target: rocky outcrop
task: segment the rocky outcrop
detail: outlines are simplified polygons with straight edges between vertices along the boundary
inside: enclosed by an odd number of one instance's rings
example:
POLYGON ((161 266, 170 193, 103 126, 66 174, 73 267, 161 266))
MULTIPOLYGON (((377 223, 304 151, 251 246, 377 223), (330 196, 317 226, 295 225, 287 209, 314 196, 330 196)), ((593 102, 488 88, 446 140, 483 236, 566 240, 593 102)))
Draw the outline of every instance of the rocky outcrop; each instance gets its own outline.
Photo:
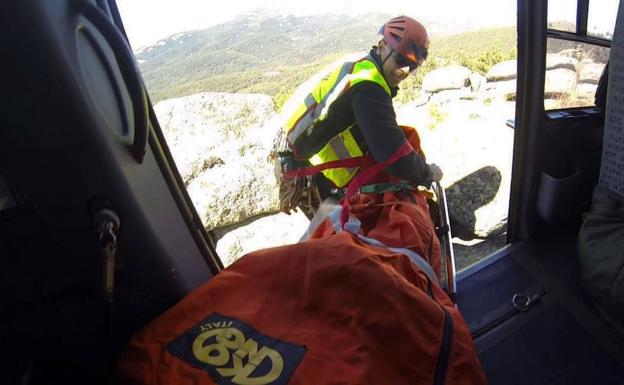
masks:
POLYGON ((472 100, 476 98, 478 94, 471 92, 470 87, 466 87, 462 89, 450 90, 446 90, 435 93, 431 96, 430 101, 436 103, 447 103, 454 100, 472 100))
POLYGON ((470 80, 471 70, 465 67, 457 65, 452 65, 433 70, 424 76, 422 84, 422 89, 426 92, 434 93, 446 90, 451 90, 460 89, 470 85, 470 80))
POLYGON ((488 81, 486 84, 486 89, 490 91, 493 97, 499 97, 505 100, 515 100, 516 95, 517 83, 516 79, 509 79, 511 80, 488 81))
POLYGON ((179 171, 188 188, 189 193, 206 228, 210 229, 235 223, 256 215, 278 211, 279 204, 273 166, 267 159, 268 154, 276 128, 274 107, 271 98, 265 95, 213 93, 201 93, 182 98, 166 100, 157 104, 155 110, 179 171))
POLYGON ((437 118, 430 114, 428 106, 415 108, 409 104, 396 109, 399 122, 417 127, 428 161, 439 164, 445 174, 441 184, 446 187, 449 210, 454 235, 467 239, 477 238, 486 238, 504 231, 506 225, 511 181, 511 166, 513 150, 513 130, 505 125, 506 120, 514 117, 516 103, 502 99, 495 99, 489 104, 483 103, 482 99, 474 100, 455 100, 438 106, 436 110, 446 118, 432 129, 427 129, 437 118))
POLYGON ((229 161, 222 165, 206 171, 196 178, 192 180, 187 189, 204 225, 208 230, 236 223, 260 214, 277 212, 279 208, 278 197, 278 189, 275 179, 272 166, 266 160, 267 151, 260 151, 256 149, 249 155, 236 160, 229 161))
POLYGON ((227 266, 242 256, 248 253, 259 249, 297 243, 308 227, 309 221, 303 213, 298 211, 289 215, 280 213, 260 218, 227 232, 217 243, 217 251, 223 263, 227 266))
POLYGON ((494 202, 500 191, 507 190, 502 185, 502 173, 497 167, 489 165, 480 168, 453 183, 447 187, 446 191, 452 230, 454 235, 464 239, 471 239, 475 237, 485 238, 503 229, 506 224, 507 216, 504 211, 497 211, 495 206, 497 202, 489 207, 490 203, 494 202))
POLYGON ((546 71, 558 69, 567 69, 571 71, 577 71, 578 59, 566 55, 556 54, 547 54, 546 61, 546 71))
POLYGON ((606 65, 602 63, 596 63, 590 60, 585 60, 579 63, 578 78, 578 82, 576 88, 577 93, 580 97, 593 98, 595 94, 598 83, 606 65))
POLYGON ((579 83, 576 87, 576 92, 579 97, 584 97, 582 98, 590 99, 594 98, 596 92, 597 86, 597 84, 585 83, 579 83))
POLYGON ((575 90, 577 82, 577 76, 576 72, 564 67, 559 67, 551 70, 547 70, 545 75, 544 94, 544 98, 551 98, 565 95, 569 95, 575 90))
MULTIPOLYGON (((465 100, 479 98, 479 93, 485 98, 495 97, 510 101, 516 99, 517 60, 509 60, 493 65, 485 76, 478 73, 470 73, 469 69, 461 66, 453 65, 436 69, 426 74, 423 79, 422 90, 431 96, 431 100, 444 103, 455 98, 460 98, 465 100)), ((575 50, 565 50, 558 54, 547 54, 546 60, 545 99, 555 99, 553 105, 561 104, 561 100, 567 98, 588 98, 593 97, 599 79, 604 68, 604 63, 596 63, 589 59, 579 60, 575 57, 583 54, 575 50)))
POLYGON ((590 60, 584 60, 579 65, 578 76, 578 80, 579 84, 598 84, 600 78, 604 69, 605 64, 601 63, 595 63, 590 60))
POLYGON ((471 91, 474 92, 478 92, 484 89, 487 81, 486 77, 476 72, 475 72, 471 74, 469 78, 471 91))
POLYGON ((490 82, 505 80, 515 79, 517 75, 517 60, 509 60, 493 65, 487 73, 486 76, 487 81, 490 82))
MULTIPOLYGON (((546 61, 545 98, 563 98, 571 96, 578 97, 592 97, 601 74, 604 67, 604 63, 595 63, 589 59, 581 61, 574 57, 582 54, 576 50, 566 50, 556 54, 547 54, 546 61)), ((517 60, 510 60, 494 65, 486 75, 487 83, 485 87, 496 95, 509 100, 515 100, 517 69, 517 60)))
POLYGON ((492 66, 485 76, 487 80, 485 87, 493 97, 499 97, 505 100, 515 100, 516 90, 517 62, 516 60, 508 60, 492 66))

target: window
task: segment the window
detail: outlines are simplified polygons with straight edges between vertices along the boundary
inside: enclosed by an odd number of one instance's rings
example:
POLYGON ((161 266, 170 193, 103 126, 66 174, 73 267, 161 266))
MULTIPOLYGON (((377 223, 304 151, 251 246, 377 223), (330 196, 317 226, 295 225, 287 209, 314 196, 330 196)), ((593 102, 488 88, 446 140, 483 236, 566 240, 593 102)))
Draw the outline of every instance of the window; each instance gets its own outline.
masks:
POLYGON ((548 0, 548 28, 561 31, 572 32, 576 32, 576 10, 577 0, 548 0))
POLYGON ((619 4, 619 0, 591 0, 590 3, 588 17, 588 26, 587 31, 590 36, 601 38, 605 38, 611 40, 614 31, 618 9, 619 4))
POLYGON ((596 0, 549 0, 548 5, 548 27, 547 54, 544 90, 544 106, 546 110, 579 107, 590 107, 595 105, 595 94, 598 82, 608 60, 610 42, 614 29, 619 0, 600 1, 596 0))
POLYGON ((589 106, 594 105, 594 97, 597 85, 609 55, 609 48, 585 43, 549 38, 547 44, 547 52, 546 73, 544 94, 546 110, 574 107, 589 106))
POLYGON ((278 130, 280 108, 298 86, 332 62, 354 52, 366 52, 378 41, 377 30, 388 18, 388 12, 411 15, 420 19, 428 28, 431 38, 429 58, 419 70, 404 81, 394 103, 399 123, 417 128, 430 162, 439 164, 446 174, 443 180, 453 218, 455 251, 459 270, 504 246, 510 187, 513 131, 506 123, 515 115, 515 104, 517 41, 515 0, 458 2, 454 0, 443 0, 424 8, 410 0, 400 0, 390 9, 382 3, 366 3, 354 8, 352 0, 321 2, 314 7, 315 14, 303 3, 285 2, 266 8, 268 3, 261 0, 225 3, 216 11, 211 2, 188 0, 118 0, 119 10, 162 130, 190 196, 204 225, 217 241, 217 251, 225 265, 255 249, 297 242, 310 222, 303 214, 286 215, 279 212, 274 166, 267 158, 278 130), (481 137, 479 151, 466 151, 466 142, 481 137), (489 180, 488 187, 474 190, 478 180, 489 180), (487 9, 487 14, 474 13, 474 9, 487 9))

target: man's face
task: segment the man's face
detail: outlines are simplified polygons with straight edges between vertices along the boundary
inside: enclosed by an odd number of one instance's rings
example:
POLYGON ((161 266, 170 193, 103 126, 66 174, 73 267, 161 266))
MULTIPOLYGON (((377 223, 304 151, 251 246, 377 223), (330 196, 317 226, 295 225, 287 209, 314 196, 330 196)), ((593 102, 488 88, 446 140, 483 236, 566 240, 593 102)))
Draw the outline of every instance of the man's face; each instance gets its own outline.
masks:
POLYGON ((382 72, 385 79, 389 86, 393 87, 397 87, 399 83, 409 76, 410 72, 410 65, 400 58, 400 56, 395 52, 382 40, 378 43, 377 52, 380 56, 383 63, 382 72))

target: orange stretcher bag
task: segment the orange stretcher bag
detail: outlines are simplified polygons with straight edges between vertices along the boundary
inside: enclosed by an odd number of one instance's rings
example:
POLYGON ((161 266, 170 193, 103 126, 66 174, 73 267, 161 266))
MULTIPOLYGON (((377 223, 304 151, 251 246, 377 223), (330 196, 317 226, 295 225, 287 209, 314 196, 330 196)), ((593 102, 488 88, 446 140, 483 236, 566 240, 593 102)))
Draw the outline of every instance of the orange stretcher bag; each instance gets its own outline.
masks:
POLYGON ((296 384, 485 384, 485 378, 474 348, 470 331, 458 310, 438 284, 440 265, 440 248, 429 214, 426 199, 416 190, 375 194, 360 194, 351 199, 347 222, 343 217, 344 207, 336 206, 305 242, 250 253, 195 290, 133 337, 118 363, 116 373, 122 383, 137 384, 210 384, 271 385, 296 384))

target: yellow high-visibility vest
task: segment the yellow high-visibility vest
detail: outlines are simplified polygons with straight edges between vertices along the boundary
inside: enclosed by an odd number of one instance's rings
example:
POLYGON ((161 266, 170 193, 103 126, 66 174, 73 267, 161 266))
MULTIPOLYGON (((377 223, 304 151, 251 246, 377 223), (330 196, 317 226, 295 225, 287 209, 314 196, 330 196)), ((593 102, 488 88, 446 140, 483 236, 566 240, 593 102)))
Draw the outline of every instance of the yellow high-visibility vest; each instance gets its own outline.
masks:
MULTIPOLYGON (((284 129, 287 140, 293 147, 297 138, 311 126, 322 120, 326 119, 331 105, 352 87, 361 82, 372 81, 382 86, 389 96, 392 92, 374 60, 369 54, 358 60, 345 62, 333 69, 315 85, 311 91, 286 122, 284 129)), ((313 165, 319 165, 330 161, 339 160, 362 156, 363 152, 351 133, 352 125, 345 128, 326 143, 319 143, 324 146, 307 160, 313 165)), ((358 171, 358 167, 353 168, 336 168, 322 171, 324 175, 338 187, 345 187, 358 171)))

